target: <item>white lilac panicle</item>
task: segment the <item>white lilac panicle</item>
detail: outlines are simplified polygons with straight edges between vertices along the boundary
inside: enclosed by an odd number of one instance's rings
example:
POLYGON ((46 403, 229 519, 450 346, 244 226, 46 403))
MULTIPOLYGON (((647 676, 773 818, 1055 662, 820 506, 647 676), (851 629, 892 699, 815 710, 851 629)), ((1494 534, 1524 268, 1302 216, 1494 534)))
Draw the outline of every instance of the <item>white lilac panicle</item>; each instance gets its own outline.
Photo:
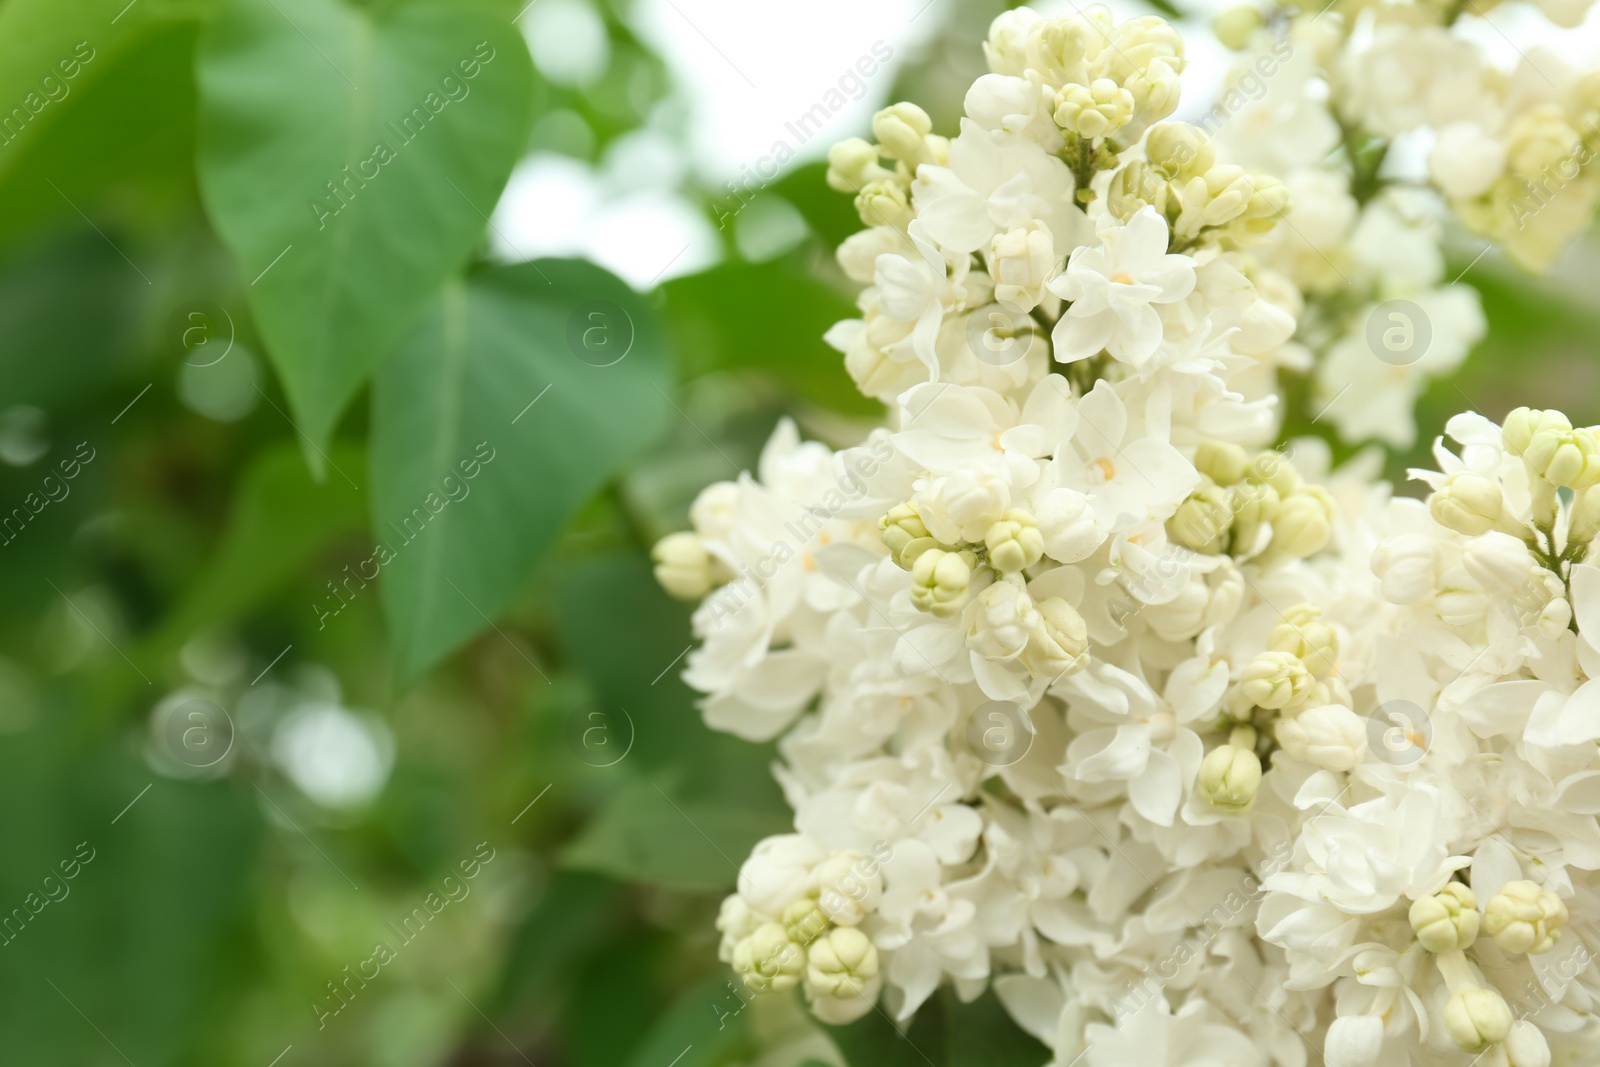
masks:
MULTIPOLYGON (((1454 28, 1460 4, 1336 2, 1322 11, 1237 9, 1218 24, 1240 61, 1199 123, 1173 122, 1184 45, 1159 18, 1116 21, 1102 8, 1052 19, 1020 7, 996 19, 952 140, 913 104, 895 104, 830 155, 829 183, 854 197, 865 227, 838 250, 861 313, 828 333, 862 392, 885 402, 886 420, 860 445, 835 451, 780 423, 754 474, 708 487, 654 556, 661 585, 698 605, 686 673, 710 727, 779 746, 776 774, 795 813, 795 831, 758 844, 718 918, 723 957, 753 994, 801 994, 824 1023, 845 1024, 877 1009, 905 1021, 944 983, 968 1000, 991 986, 1019 1026, 1050 1046, 1055 1063, 1369 1067, 1531 1067, 1586 1062, 1600 1038, 1600 596, 1600 432, 1545 409, 1451 419, 1417 499, 1394 496, 1370 456, 1333 470, 1320 442, 1282 442, 1285 371, 1310 376, 1310 416, 1352 438, 1409 444, 1419 390, 1460 363, 1486 328, 1476 295, 1440 251, 1451 226, 1486 235, 1522 263, 1545 266, 1593 211, 1600 80, 1551 67, 1538 53, 1503 71, 1454 28), (1391 139, 1431 133, 1427 172, 1406 176, 1384 162, 1391 139)), ((1550 3, 1548 17, 1570 25, 1584 4, 1550 3)))

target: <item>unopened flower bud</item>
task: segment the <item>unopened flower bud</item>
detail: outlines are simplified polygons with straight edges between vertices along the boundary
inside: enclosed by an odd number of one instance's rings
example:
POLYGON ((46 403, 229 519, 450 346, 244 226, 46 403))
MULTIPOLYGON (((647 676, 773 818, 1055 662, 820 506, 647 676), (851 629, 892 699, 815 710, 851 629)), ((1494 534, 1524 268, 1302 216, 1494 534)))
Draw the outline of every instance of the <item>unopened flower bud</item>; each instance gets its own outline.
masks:
POLYGON ((1511 1067, 1550 1067, 1552 1056, 1548 1042, 1538 1025, 1527 1019, 1519 1019, 1513 1024, 1504 1046, 1511 1067))
POLYGON ((1410 907, 1409 919, 1419 941, 1427 950, 1436 954, 1467 949, 1476 940, 1480 923, 1476 895, 1463 883, 1453 881, 1446 884, 1438 893, 1418 898, 1410 907))
POLYGON ((1592 542, 1600 531, 1600 489, 1590 487, 1579 494, 1572 507, 1568 539, 1568 545, 1580 545, 1592 542))
POLYGON ((1233 519, 1230 495, 1207 478, 1178 508, 1166 524, 1167 536, 1176 544, 1204 554, 1218 554, 1226 547, 1233 519))
POLYGON ((1368 750, 1365 722, 1347 707, 1337 704, 1327 704, 1307 708, 1292 718, 1281 718, 1276 722, 1275 735, 1281 747, 1293 759, 1335 772, 1349 772, 1361 763, 1368 750))
POLYGON ((807 954, 806 978, 808 989, 814 996, 845 998, 860 995, 879 972, 879 959, 876 947, 861 931, 850 927, 840 927, 832 930, 812 944, 807 954))
POLYGON ((678 532, 666 536, 656 543, 651 554, 655 565, 654 574, 659 584, 673 597, 683 600, 697 600, 706 596, 712 586, 712 559, 705 549, 698 535, 690 532, 678 532))
POLYGON ((1407 605, 1419 603, 1434 591, 1438 558, 1434 540, 1422 534, 1403 534, 1379 543, 1372 556, 1372 569, 1381 582, 1380 588, 1384 597, 1394 604, 1407 605))
POLYGON ((817 904, 830 921, 841 926, 856 926, 878 907, 882 899, 882 875, 877 861, 860 853, 846 851, 834 853, 816 869, 817 904))
POLYGON ((1303 480, 1288 458, 1276 450, 1265 450, 1251 457, 1242 475, 1248 481, 1272 486, 1283 500, 1302 487, 1303 480))
POLYGON ((1248 46, 1252 37, 1264 24, 1261 14, 1255 7, 1245 4, 1240 4, 1225 11, 1214 17, 1211 24, 1214 33, 1222 45, 1234 51, 1242 51, 1248 46))
POLYGON ((1019 581, 1002 579, 984 588, 966 609, 964 620, 967 648, 985 658, 998 661, 1011 661, 1021 655, 1038 621, 1036 613, 1026 591, 1019 581))
POLYGON ((1525 590, 1533 574, 1535 563, 1527 546, 1523 541, 1506 533, 1492 531, 1465 544, 1462 554, 1462 563, 1469 576, 1487 593, 1497 598, 1514 595, 1525 590))
POLYGON ((1197 791, 1217 809, 1235 813, 1243 812, 1252 806, 1258 793, 1262 777, 1262 766, 1259 758, 1253 750, 1226 743, 1215 749, 1204 758, 1200 766, 1197 779, 1197 791))
POLYGON ((1025 510, 1013 508, 1007 511, 1004 518, 990 526, 985 536, 988 564, 1000 573, 1014 573, 1039 562, 1044 552, 1043 537, 1032 514, 1025 510))
POLYGON ((1572 429, 1570 421, 1560 411, 1546 411, 1519 406, 1508 414, 1503 422, 1502 439, 1506 450, 1514 455, 1522 456, 1535 436, 1547 432, 1565 433, 1572 429))
POLYGON ((1332 534, 1332 502, 1320 486, 1307 486, 1282 501, 1277 513, 1272 521, 1273 535, 1270 547, 1275 554, 1283 557, 1302 559, 1311 556, 1326 546, 1332 534))
POLYGON ((1321 677, 1332 668, 1338 657, 1338 636, 1333 626, 1322 619, 1321 610, 1307 603, 1288 610, 1269 635, 1267 645, 1268 650, 1289 652, 1299 657, 1313 675, 1321 677))
POLYGON ((853 137, 835 144, 828 153, 829 168, 827 172, 827 181, 830 187, 840 192, 859 193, 870 183, 887 177, 891 172, 881 166, 877 147, 858 137, 853 137))
POLYGON ((1087 663, 1088 636, 1086 623, 1077 610, 1063 598, 1053 597, 1036 604, 1038 625, 1034 628, 1021 660, 1035 677, 1057 679, 1082 669, 1087 663))
POLYGON ((817 901, 808 896, 795 900, 785 910, 782 916, 782 924, 790 940, 802 946, 809 944, 824 932, 829 926, 829 921, 817 901))
POLYGON ((1157 173, 1170 180, 1186 179, 1202 175, 1215 166, 1215 153, 1201 130, 1187 123, 1171 122, 1153 126, 1146 137, 1145 147, 1148 160, 1157 173))
POLYGON ((895 562, 908 570, 920 552, 937 544, 930 535, 915 507, 909 503, 902 503, 894 507, 879 520, 880 536, 895 562))
POLYGON ((1134 101, 1134 109, 1140 122, 1146 124, 1156 122, 1172 114, 1176 109, 1179 100, 1181 88, 1179 73, 1183 63, 1177 63, 1177 70, 1167 59, 1155 59, 1141 72, 1135 73, 1124 82, 1134 101))
POLYGON ((1488 902, 1484 910, 1483 929, 1501 949, 1509 953, 1543 954, 1555 945, 1560 927, 1568 917, 1567 907, 1560 897, 1529 880, 1517 880, 1506 883, 1488 902))
MULTIPOLYGON (((1196 469, 1220 486, 1232 486, 1243 478, 1251 462, 1244 449, 1233 443, 1208 439, 1197 447, 1194 464, 1196 469)), ((1157 131, 1166 129, 1173 124, 1165 124, 1152 131, 1152 139, 1157 131)))
POLYGON ((806 968, 806 954, 801 946, 790 938, 783 925, 776 923, 764 923, 735 947, 731 965, 752 992, 784 992, 795 987, 806 968))
POLYGON ((859 192, 855 202, 858 213, 864 224, 871 226, 893 226, 903 229, 915 218, 915 213, 909 202, 906 187, 897 181, 881 179, 868 182, 859 192))
POLYGON ((988 264, 995 284, 995 300, 1020 311, 1031 311, 1040 301, 1045 283, 1056 266, 1057 259, 1050 230, 1042 222, 1030 221, 1024 226, 997 235, 991 242, 988 264))
POLYGON ((1244 669, 1239 684, 1243 696, 1256 706, 1270 710, 1278 710, 1300 702, 1311 688, 1314 680, 1304 663, 1292 653, 1269 651, 1258 654, 1244 669))
POLYGON ((1509 1006, 1498 992, 1484 987, 1471 987, 1452 994, 1446 1005, 1444 1015, 1447 1031, 1456 1045, 1465 1051, 1475 1053, 1506 1039, 1511 1030, 1513 1019, 1509 1006))
POLYGON ((1507 504, 1498 482, 1463 469, 1461 474, 1455 474, 1430 497, 1426 507, 1438 525, 1473 538, 1493 530, 1507 504))
POLYGON ((911 601, 915 607, 941 618, 953 617, 959 613, 966 602, 976 560, 970 552, 949 550, 941 548, 930 548, 918 555, 912 565, 911 601))
POLYGON ((1574 429, 1563 413, 1519 408, 1508 415, 1503 428, 1503 439, 1508 450, 1521 456, 1531 471, 1554 486, 1584 489, 1600 480, 1600 445, 1591 431, 1585 428, 1574 429))
POLYGON ((1269 485, 1242 481, 1231 487, 1231 505, 1233 513, 1232 539, 1235 552, 1249 553, 1258 547, 1258 541, 1264 528, 1275 520, 1281 507, 1281 501, 1277 491, 1269 485))
POLYGON ((1070 84, 1063 87, 1056 96, 1053 116, 1059 126, 1086 139, 1096 139, 1104 137, 1127 124, 1132 118, 1134 99, 1131 93, 1110 79, 1100 78, 1088 85, 1070 84))
POLYGON ((900 102, 878 111, 873 118, 871 126, 874 136, 888 157, 905 161, 914 168, 918 163, 926 161, 924 140, 932 131, 932 121, 925 111, 914 103, 900 102))

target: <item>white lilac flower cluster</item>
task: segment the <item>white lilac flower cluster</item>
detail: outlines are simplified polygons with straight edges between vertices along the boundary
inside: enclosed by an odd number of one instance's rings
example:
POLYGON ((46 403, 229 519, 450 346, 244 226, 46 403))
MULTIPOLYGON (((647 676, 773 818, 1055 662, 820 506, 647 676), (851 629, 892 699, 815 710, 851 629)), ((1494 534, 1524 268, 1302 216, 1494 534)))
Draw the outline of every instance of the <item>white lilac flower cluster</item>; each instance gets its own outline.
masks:
MULTIPOLYGON (((862 291, 859 317, 829 332, 862 392, 886 402, 888 424, 838 453, 781 424, 752 475, 705 489, 691 509, 692 528, 656 546, 657 577, 673 595, 700 601, 686 674, 710 725, 756 742, 776 739, 796 831, 758 845, 721 912, 722 955, 753 993, 801 991, 819 1019, 844 1024, 876 1008, 905 1021, 943 983, 968 1000, 989 989, 1064 1067, 1259 1067, 1577 1064, 1600 1037, 1600 750, 1600 567, 1589 558, 1600 520, 1600 438, 1556 413, 1519 409, 1500 427, 1477 415, 1453 419, 1428 501, 1393 498, 1366 458, 1334 471, 1319 441, 1282 444, 1281 373, 1316 368, 1361 384, 1336 320, 1400 292, 1436 307, 1435 339, 1457 361, 1483 326, 1469 289, 1440 285, 1439 216, 1370 166, 1370 142, 1424 124, 1440 125, 1441 190, 1466 225, 1489 231, 1474 205, 1520 171, 1517 133, 1542 106, 1463 55, 1447 29, 1458 8, 1423 3, 1224 22, 1275 66, 1270 100, 1216 132, 1174 121, 1183 43, 1160 18, 1114 22, 1102 8, 1052 20, 1020 8, 995 20, 957 137, 944 139, 918 107, 898 103, 831 155, 830 182, 852 193, 865 225, 838 253, 862 291), (1447 127, 1464 78, 1499 103, 1473 112, 1475 148, 1447 127), (1468 155, 1493 174, 1478 187, 1461 183, 1468 155)), ((1368 392, 1349 403, 1409 426, 1411 411, 1368 392)), ((1521 231, 1504 243, 1528 259, 1521 231)))
MULTIPOLYGON (((1572 238, 1589 227, 1600 195, 1600 71, 1581 75, 1544 49, 1526 49, 1512 71, 1495 66, 1477 44, 1452 30, 1461 17, 1480 19, 1496 3, 1473 0, 1425 0, 1387 4, 1333 0, 1323 14, 1288 19, 1239 8, 1219 21, 1223 37, 1243 51, 1218 104, 1199 121, 1229 158, 1276 174, 1288 185, 1293 203, 1260 260, 1283 274, 1304 297, 1297 368, 1307 369, 1315 352, 1316 405, 1348 440, 1376 439, 1401 448, 1414 444, 1413 404, 1429 379, 1453 372, 1486 329, 1476 294, 1469 286, 1451 283, 1439 245, 1446 219, 1497 244, 1513 260, 1533 270, 1547 270, 1572 238)), ((1551 21, 1568 28, 1582 22, 1590 0, 1547 0, 1539 5, 1551 21)))

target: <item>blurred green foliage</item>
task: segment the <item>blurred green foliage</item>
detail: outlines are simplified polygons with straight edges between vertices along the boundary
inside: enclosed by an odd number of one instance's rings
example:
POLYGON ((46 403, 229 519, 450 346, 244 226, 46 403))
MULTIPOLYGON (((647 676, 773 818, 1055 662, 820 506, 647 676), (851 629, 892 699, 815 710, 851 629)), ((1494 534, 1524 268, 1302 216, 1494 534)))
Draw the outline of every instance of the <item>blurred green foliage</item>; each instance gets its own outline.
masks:
MULTIPOLYGON (((725 262, 639 296, 594 265, 561 259, 509 266, 487 263, 488 216, 515 161, 532 150, 589 160, 672 105, 667 68, 625 21, 623 0, 596 4, 610 43, 608 69, 587 88, 550 82, 529 63, 510 0, 0 0, 0 107, 24 109, 0 141, 0 735, 0 1029, 8 1062, 55 1064, 669 1067, 764 1063, 1037 1065, 1044 1049, 1005 1020, 991 996, 967 1006, 942 993, 902 1036, 880 1014, 826 1036, 788 1001, 745 1003, 716 959, 715 911, 750 846, 791 818, 769 770, 775 751, 707 731, 678 675, 690 643, 688 615, 650 580, 648 545, 682 524, 695 491, 752 464, 776 417, 792 414, 814 435, 845 434, 878 409, 857 394, 820 334, 852 307, 830 249, 857 226, 849 200, 825 188, 822 164, 801 165, 758 194, 804 220, 804 236, 761 262, 745 262, 730 231, 725 262), (375 788, 349 799, 318 768, 328 752, 366 759, 375 788), (402 946, 375 974, 366 967, 379 940, 402 946), (426 923, 412 939, 394 933, 420 907, 426 923), (484 849, 495 857, 467 880, 461 866, 484 849), (397 129, 420 106, 425 129, 397 129)), ((1498 411, 1533 390, 1572 396, 1569 354, 1594 336, 1594 315, 1479 269, 1493 330, 1458 386, 1498 411)), ((980 59, 972 42, 998 1, 938 8, 943 25, 902 69, 894 93, 923 99, 947 129, 980 59)), ((1443 384, 1424 398, 1425 426, 1466 405, 1443 384)), ((687 185, 714 223, 718 191, 687 185)))

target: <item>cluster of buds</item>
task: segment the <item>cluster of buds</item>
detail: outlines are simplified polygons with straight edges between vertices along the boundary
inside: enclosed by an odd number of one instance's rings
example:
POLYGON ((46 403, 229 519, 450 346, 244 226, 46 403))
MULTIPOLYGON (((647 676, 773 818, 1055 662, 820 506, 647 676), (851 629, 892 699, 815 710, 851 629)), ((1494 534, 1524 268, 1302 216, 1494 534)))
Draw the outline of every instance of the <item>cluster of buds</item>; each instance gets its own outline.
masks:
POLYGON ((876 858, 853 852, 835 852, 819 863, 805 880, 800 893, 791 898, 776 919, 764 919, 738 895, 726 898, 718 924, 724 935, 723 957, 752 993, 784 993, 802 985, 813 1001, 875 997, 880 973, 878 948, 858 926, 877 908, 882 896, 881 866, 876 858))
POLYGON ((1499 992, 1483 984, 1466 952, 1477 942, 1481 932, 1492 938, 1499 949, 1512 954, 1545 952, 1553 946, 1567 911, 1561 899, 1528 880, 1509 881, 1491 898, 1480 915, 1477 894, 1463 882, 1451 881, 1436 893, 1415 899, 1409 909, 1409 922, 1421 947, 1432 954, 1450 993, 1443 1015, 1448 1035, 1461 1050, 1476 1054, 1504 1042, 1506 1057, 1500 1060, 1516 1067, 1550 1064, 1550 1051, 1539 1029, 1530 1023, 1514 1021, 1509 1005, 1499 992))
POLYGON ((1278 179, 1219 162, 1203 131, 1184 123, 1171 122, 1152 127, 1145 140, 1146 160, 1129 162, 1113 179, 1107 204, 1114 216, 1126 220, 1146 206, 1153 206, 1171 225, 1174 251, 1207 245, 1236 250, 1262 242, 1273 229, 1289 205, 1288 188, 1278 179))
POLYGON ((994 73, 1023 80, 1032 90, 1053 133, 1040 139, 1074 168, 1080 202, 1094 198, 1088 184, 1095 171, 1115 168, 1119 152, 1137 143, 1143 132, 1176 110, 1185 62, 1181 37, 1161 18, 1141 16, 1116 25, 1108 9, 1096 7, 1058 18, 1041 18, 1027 8, 1010 12, 994 21, 984 53, 994 73))
POLYGON ((1480 136, 1481 143, 1473 146, 1482 165, 1468 170, 1466 178, 1436 173, 1435 179, 1449 196, 1451 207, 1468 227, 1504 246, 1511 257, 1530 270, 1547 271, 1566 244, 1586 225, 1600 196, 1600 168, 1593 165, 1600 151, 1600 80, 1590 74, 1572 95, 1573 111, 1551 101, 1536 102, 1512 116, 1497 137, 1480 136))
POLYGON ((1331 536, 1334 509, 1331 497, 1323 487, 1305 483, 1283 455, 1269 450, 1252 458, 1232 443, 1207 441, 1196 452, 1195 465, 1202 475, 1201 483, 1180 506, 1165 526, 1172 542, 1202 554, 1228 553, 1240 560, 1254 559, 1265 567, 1312 556, 1326 546, 1331 536))
POLYGON ((1593 428, 1574 428, 1565 415, 1557 411, 1544 411, 1522 407, 1510 412, 1503 423, 1503 442, 1507 452, 1522 458, 1529 474, 1535 526, 1547 530, 1558 515, 1558 490, 1569 489, 1581 500, 1574 510, 1575 516, 1594 506, 1580 502, 1592 495, 1589 491, 1600 482, 1600 437, 1593 428))
POLYGON ((1488 902, 1484 912, 1483 929, 1501 949, 1509 953, 1539 954, 1551 950, 1559 936, 1559 929, 1568 917, 1567 907, 1558 895, 1529 880, 1517 880, 1506 883, 1488 902))
POLYGON ((857 137, 837 143, 829 152, 828 184, 836 190, 855 194, 857 210, 865 226, 893 226, 903 230, 915 216, 910 189, 918 167, 925 162, 942 166, 948 161, 949 141, 932 133, 932 120, 921 107, 903 101, 877 112, 871 124, 876 144, 857 137))
POLYGON ((914 502, 905 502, 894 507, 879 520, 880 535, 894 562, 911 573, 910 597, 914 607, 940 618, 962 618, 968 649, 992 661, 1021 663, 1032 676, 1055 679, 1077 671, 1087 664, 1088 626, 1074 606, 1058 596, 1034 603, 1029 594, 1023 572, 1044 560, 1045 544, 1036 517, 1026 509, 1010 508, 986 527, 980 541, 943 542, 934 537, 914 502))

